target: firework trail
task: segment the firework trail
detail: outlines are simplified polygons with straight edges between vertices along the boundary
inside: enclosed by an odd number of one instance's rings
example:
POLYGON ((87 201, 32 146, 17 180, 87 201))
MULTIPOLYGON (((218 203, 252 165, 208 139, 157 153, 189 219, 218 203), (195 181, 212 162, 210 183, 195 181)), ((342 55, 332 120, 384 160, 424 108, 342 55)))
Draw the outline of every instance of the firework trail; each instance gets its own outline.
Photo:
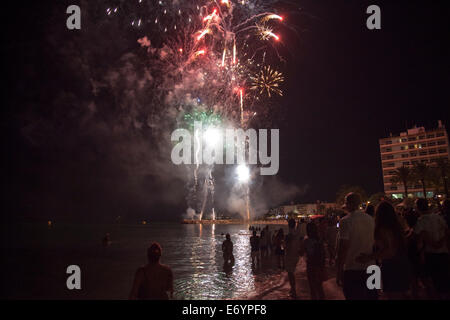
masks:
POLYGON ((200 222, 201 221, 203 216, 207 199, 208 192, 208 188, 207 179, 204 180, 203 191, 203 198, 202 202, 201 207, 199 218, 200 222))
POLYGON ((212 220, 215 220, 214 198, 214 185, 215 183, 212 174, 212 167, 209 167, 207 171, 203 186, 203 196, 199 218, 199 220, 202 220, 204 213, 209 193, 211 196, 211 216, 212 220))

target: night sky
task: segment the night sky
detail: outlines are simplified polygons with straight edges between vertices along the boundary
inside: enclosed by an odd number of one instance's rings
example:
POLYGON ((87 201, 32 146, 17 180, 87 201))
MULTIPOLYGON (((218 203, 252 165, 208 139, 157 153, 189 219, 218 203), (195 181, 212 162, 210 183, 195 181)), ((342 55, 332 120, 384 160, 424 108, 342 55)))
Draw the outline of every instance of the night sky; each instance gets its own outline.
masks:
MULTIPOLYGON (((348 1, 303 0, 297 2, 302 14, 285 13, 286 19, 303 19, 294 23, 299 29, 298 36, 286 35, 287 51, 285 94, 272 121, 280 130, 280 169, 277 179, 288 186, 297 185, 303 192, 282 202, 296 201, 309 202, 318 200, 334 201, 337 189, 344 184, 361 186, 370 194, 383 191, 378 139, 392 133, 397 134, 414 125, 435 128, 439 118, 449 127, 449 99, 450 77, 448 41, 449 37, 448 18, 450 10, 444 1, 348 1), (377 3, 382 9, 382 30, 369 31, 366 27, 366 7, 377 3)), ((179 218, 186 209, 184 183, 176 178, 165 180, 155 174, 160 168, 150 162, 145 169, 148 174, 137 183, 130 178, 130 172, 137 172, 135 161, 127 162, 127 146, 134 150, 142 146, 127 135, 122 144, 117 145, 117 135, 94 135, 98 127, 79 126, 87 121, 84 114, 77 109, 77 103, 86 104, 90 91, 89 80, 83 81, 82 70, 77 67, 78 53, 92 51, 89 57, 93 72, 99 74, 115 63, 122 55, 139 47, 134 38, 119 34, 115 42, 108 40, 115 35, 105 34, 105 46, 93 38, 77 49, 71 45, 79 42, 80 33, 65 29, 65 7, 78 1, 21 1, 2 11, 3 31, 3 77, 8 78, 3 86, 2 151, 4 218, 12 219, 24 217, 42 219, 56 217, 86 220, 111 220, 116 216, 162 218, 179 218)), ((103 123, 114 123, 114 113, 100 109, 103 123)), ((153 142, 149 139, 147 148, 151 151, 153 142)))

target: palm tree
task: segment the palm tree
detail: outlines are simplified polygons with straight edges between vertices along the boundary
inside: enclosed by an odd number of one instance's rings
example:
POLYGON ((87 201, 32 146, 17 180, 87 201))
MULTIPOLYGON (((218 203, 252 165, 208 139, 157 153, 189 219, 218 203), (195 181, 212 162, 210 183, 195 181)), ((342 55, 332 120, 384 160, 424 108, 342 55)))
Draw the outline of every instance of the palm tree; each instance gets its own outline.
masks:
POLYGON ((425 164, 427 163, 418 162, 414 164, 413 170, 413 174, 414 180, 418 181, 421 183, 423 191, 424 197, 424 198, 428 197, 426 195, 426 182, 429 178, 430 172, 429 167, 425 164))
POLYGON ((445 193, 447 198, 449 197, 448 186, 447 181, 450 170, 450 164, 448 159, 446 158, 437 158, 435 162, 437 166, 437 169, 440 175, 442 180, 443 180, 444 190, 445 193))
POLYGON ((408 197, 408 184, 412 179, 412 172, 409 167, 408 167, 404 165, 403 166, 396 169, 392 178, 391 177, 391 182, 395 185, 398 183, 402 183, 404 188, 405 199, 409 198, 408 197))
POLYGON ((433 189, 435 193, 444 193, 444 187, 439 170, 436 166, 432 166, 428 169, 430 169, 429 175, 428 182, 429 187, 433 189))

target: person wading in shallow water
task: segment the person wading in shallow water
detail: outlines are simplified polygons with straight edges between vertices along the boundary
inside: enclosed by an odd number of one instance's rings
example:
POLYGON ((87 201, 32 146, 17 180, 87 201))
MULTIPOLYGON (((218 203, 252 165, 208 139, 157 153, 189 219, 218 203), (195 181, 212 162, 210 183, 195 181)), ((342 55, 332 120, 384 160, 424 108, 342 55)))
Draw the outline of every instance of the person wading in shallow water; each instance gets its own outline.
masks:
POLYGON ((233 244, 231 240, 230 234, 227 233, 226 236, 226 240, 223 241, 222 245, 222 249, 224 261, 224 265, 227 266, 233 266, 234 264, 233 248, 233 244))
POLYGON ((257 235, 256 229, 255 231, 254 229, 253 234, 250 238, 251 252, 252 267, 253 266, 260 266, 260 239, 257 235))
POLYGON ((162 252, 161 246, 155 242, 147 249, 148 264, 138 269, 135 275, 133 287, 128 298, 131 300, 168 300, 169 298, 168 292, 171 298, 173 297, 173 276, 171 268, 159 263, 162 252))

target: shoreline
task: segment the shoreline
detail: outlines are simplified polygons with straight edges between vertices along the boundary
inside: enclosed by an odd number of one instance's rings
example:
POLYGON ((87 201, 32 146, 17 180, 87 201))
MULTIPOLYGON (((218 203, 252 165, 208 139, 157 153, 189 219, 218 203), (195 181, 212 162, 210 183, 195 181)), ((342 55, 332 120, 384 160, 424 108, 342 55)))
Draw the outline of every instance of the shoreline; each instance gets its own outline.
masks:
POLYGON ((183 224, 203 224, 207 225, 220 224, 234 224, 259 225, 287 225, 287 221, 285 220, 253 220, 249 221, 241 220, 191 220, 185 219, 180 222, 183 224))

